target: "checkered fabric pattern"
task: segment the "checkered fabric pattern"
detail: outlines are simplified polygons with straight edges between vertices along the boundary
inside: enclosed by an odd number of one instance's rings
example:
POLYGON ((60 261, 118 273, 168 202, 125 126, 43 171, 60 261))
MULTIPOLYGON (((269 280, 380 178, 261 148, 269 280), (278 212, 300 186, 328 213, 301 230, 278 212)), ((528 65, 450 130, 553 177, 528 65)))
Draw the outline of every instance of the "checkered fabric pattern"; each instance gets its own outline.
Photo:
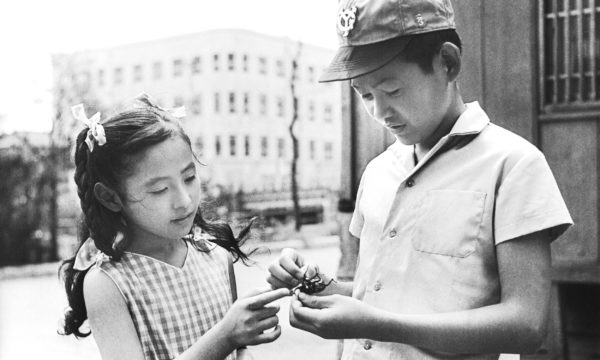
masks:
MULTIPOLYGON (((142 346, 146 359, 173 359, 194 344, 201 336, 222 319, 232 303, 231 292, 228 269, 229 252, 211 243, 209 252, 200 252, 188 243, 188 252, 183 267, 179 268, 144 255, 126 252, 118 262, 106 262, 100 265, 101 269, 112 279, 121 292, 126 302, 142 346)), ((236 358, 235 351, 225 359, 232 360, 236 358)))

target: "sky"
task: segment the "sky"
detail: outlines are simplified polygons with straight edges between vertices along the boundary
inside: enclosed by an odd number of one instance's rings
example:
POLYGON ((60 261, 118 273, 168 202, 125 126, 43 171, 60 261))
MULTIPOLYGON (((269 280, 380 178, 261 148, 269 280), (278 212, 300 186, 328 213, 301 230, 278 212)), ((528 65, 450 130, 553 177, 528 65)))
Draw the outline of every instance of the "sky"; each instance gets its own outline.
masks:
POLYGON ((50 93, 51 81, 50 54, 97 48, 162 38, 214 29, 230 28, 245 29, 276 36, 281 36, 332 49, 336 48, 335 21, 337 0, 171 0, 167 1, 113 0, 93 1, 81 0, 2 0, 0 7, 0 133, 19 131, 49 131, 51 127, 50 93))

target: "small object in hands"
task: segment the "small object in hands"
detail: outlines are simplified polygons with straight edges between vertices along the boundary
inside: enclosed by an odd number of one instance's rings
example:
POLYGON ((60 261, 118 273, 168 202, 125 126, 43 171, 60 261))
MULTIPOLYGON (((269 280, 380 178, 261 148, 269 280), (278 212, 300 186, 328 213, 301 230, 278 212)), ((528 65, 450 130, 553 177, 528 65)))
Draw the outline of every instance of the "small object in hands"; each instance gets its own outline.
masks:
POLYGON ((298 285, 290 289, 290 295, 296 293, 296 291, 300 291, 310 295, 316 293, 320 292, 323 290, 333 282, 336 281, 332 278, 326 283, 317 272, 312 278, 308 278, 305 273, 303 281, 298 285))

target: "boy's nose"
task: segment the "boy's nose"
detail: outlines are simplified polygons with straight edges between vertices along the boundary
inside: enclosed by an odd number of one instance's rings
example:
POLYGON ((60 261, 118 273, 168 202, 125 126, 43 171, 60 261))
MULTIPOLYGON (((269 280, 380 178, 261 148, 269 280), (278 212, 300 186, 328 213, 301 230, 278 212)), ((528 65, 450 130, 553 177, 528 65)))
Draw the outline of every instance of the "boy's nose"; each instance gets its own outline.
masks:
POLYGON ((385 100, 378 97, 373 98, 373 116, 376 120, 384 125, 385 125, 385 120, 390 117, 389 107, 386 101, 385 100))

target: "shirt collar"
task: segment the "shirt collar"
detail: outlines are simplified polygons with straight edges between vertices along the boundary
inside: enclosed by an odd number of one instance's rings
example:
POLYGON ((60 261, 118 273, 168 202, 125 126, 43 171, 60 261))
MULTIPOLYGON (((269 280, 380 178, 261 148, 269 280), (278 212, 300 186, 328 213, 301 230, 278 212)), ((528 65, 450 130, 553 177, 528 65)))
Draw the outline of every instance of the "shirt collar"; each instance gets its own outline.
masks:
POLYGON ((489 118, 483 109, 482 109, 477 101, 466 104, 466 109, 459 117, 452 128, 448 136, 453 136, 477 134, 481 132, 490 122, 489 118))

